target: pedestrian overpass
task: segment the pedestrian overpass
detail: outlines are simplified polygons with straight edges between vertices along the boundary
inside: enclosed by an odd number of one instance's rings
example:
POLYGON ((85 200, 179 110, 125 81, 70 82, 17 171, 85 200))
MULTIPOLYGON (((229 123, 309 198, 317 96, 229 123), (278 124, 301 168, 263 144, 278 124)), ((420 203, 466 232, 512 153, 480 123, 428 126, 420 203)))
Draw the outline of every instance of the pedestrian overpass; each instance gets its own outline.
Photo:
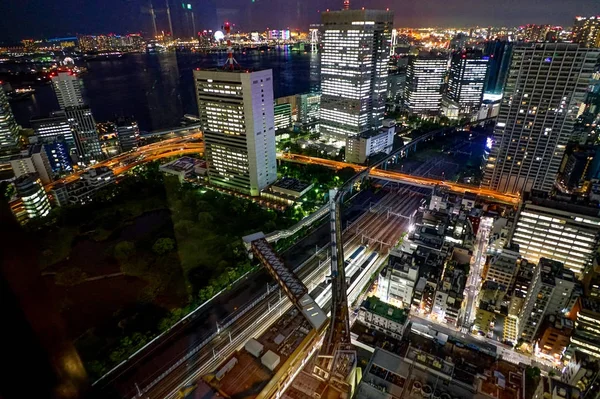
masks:
POLYGON ((304 284, 285 264, 283 260, 279 257, 262 232, 259 232, 243 237, 244 243, 249 253, 253 254, 270 273, 293 303, 315 330, 319 331, 327 320, 327 316, 310 295, 307 288, 304 284))

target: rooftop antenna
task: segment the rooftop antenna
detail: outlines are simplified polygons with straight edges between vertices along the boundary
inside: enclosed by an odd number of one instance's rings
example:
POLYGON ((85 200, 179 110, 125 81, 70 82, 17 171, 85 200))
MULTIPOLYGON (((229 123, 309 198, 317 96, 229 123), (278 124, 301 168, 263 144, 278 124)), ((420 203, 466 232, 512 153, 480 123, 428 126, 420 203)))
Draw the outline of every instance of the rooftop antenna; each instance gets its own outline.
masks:
POLYGON ((226 63, 224 66, 224 69, 228 69, 233 70, 235 67, 235 65, 239 65, 233 56, 233 50, 231 42, 231 26, 229 22, 225 22, 224 27, 226 40, 227 42, 227 55, 228 55, 226 63))
POLYGON ((344 0, 343 3, 343 10, 349 10, 350 6, 350 0, 344 0))

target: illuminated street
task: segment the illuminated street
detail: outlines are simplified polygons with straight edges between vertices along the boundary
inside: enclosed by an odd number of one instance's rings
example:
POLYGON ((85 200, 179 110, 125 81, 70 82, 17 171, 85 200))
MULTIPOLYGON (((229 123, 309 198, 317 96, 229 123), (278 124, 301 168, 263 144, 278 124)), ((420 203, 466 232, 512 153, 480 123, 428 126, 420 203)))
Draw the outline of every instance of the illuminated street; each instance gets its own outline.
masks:
MULTIPOLYGON (((370 176, 376 177, 385 180, 389 180, 403 182, 419 186, 428 187, 440 186, 457 193, 461 193, 470 192, 489 199, 511 204, 516 204, 520 201, 520 197, 516 195, 501 193, 490 189, 480 188, 459 183, 454 183, 443 180, 415 176, 395 171, 370 168, 369 172, 370 176)), ((296 162, 306 164, 315 164, 337 169, 352 168, 358 172, 366 169, 366 167, 359 165, 319 158, 287 153, 282 153, 279 158, 292 162, 296 162)))

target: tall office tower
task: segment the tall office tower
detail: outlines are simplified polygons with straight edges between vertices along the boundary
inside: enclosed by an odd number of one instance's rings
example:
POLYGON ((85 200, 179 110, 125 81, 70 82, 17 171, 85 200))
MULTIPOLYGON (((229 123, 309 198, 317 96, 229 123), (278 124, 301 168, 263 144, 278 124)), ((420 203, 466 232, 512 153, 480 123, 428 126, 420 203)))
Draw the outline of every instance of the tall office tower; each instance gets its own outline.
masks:
POLYGON ((305 94, 297 94, 297 100, 298 108, 297 121, 306 127, 310 128, 318 123, 320 112, 321 95, 318 93, 307 93, 305 94))
POLYGON ((389 11, 371 10, 344 10, 322 13, 323 29, 321 63, 321 94, 320 132, 326 136, 340 140, 381 127, 384 115, 388 73, 387 68, 393 20, 393 13, 389 11))
POLYGON ((517 193, 534 189, 549 191, 554 184, 566 145, 571 138, 576 119, 586 96, 586 92, 600 52, 581 48, 577 44, 555 43, 537 43, 514 47, 512 60, 494 134, 494 143, 486 165, 483 185, 499 191, 517 193))
POLYGON ((122 152, 129 151, 138 147, 139 143, 140 131, 138 125, 136 121, 129 118, 118 118, 115 124, 116 125, 116 129, 118 141, 122 152))
POLYGON ((423 53, 415 57, 411 57, 408 63, 407 70, 405 90, 405 102, 406 107, 410 113, 421 115, 437 115, 440 111, 442 95, 442 91, 448 62, 446 57, 435 54, 423 53))
POLYGON ((531 287, 528 292, 524 305, 519 316, 518 337, 521 338, 526 342, 533 342, 545 316, 560 313, 565 313, 569 311, 568 307, 571 300, 571 295, 575 286, 576 279, 572 271, 565 269, 562 263, 544 258, 541 258, 535 270, 531 287))
POLYGON ((511 60, 512 52, 512 42, 495 40, 486 42, 483 54, 489 57, 489 62, 488 73, 484 90, 486 93, 497 94, 502 94, 511 60))
POLYGON ((600 16, 581 17, 579 16, 575 18, 573 27, 572 36, 573 43, 578 43, 585 47, 593 47, 597 48, 600 47, 600 16))
POLYGON ((466 115, 470 114, 479 109, 483 98, 484 85, 487 74, 489 57, 483 55, 482 51, 476 50, 463 50, 452 55, 449 74, 447 97, 459 104, 459 114, 466 115))
POLYGON ((70 72, 59 72, 57 75, 52 77, 52 84, 59 103, 60 108, 64 110, 68 107, 80 106, 84 105, 84 103, 81 91, 81 84, 78 78, 70 72))
POLYGON ((19 127, 16 122, 7 97, 1 86, 0 88, 0 152, 17 149, 19 142, 19 127))
POLYGON ((95 163, 102 159, 103 155, 98 136, 95 120, 88 106, 78 106, 76 107, 68 107, 65 111, 67 120, 75 132, 74 139, 78 157, 77 164, 86 164, 95 163))
POLYGON ((258 196, 262 190, 277 179, 275 141, 272 69, 252 72, 244 70, 193 70, 201 126, 204 131, 205 148, 208 164, 208 174, 210 183, 222 187, 254 196, 258 196))
POLYGON ((511 241, 519 245, 519 251, 522 256, 532 262, 536 262, 543 257, 562 262, 569 269, 579 276, 583 275, 585 270, 591 266, 600 238, 600 218, 596 208, 576 205, 569 202, 548 199, 532 194, 526 193, 518 215, 511 241))
POLYGON ((50 211, 50 203, 41 181, 37 174, 33 173, 34 174, 23 175, 15 180, 15 185, 18 197, 22 200, 29 219, 46 216, 50 211))

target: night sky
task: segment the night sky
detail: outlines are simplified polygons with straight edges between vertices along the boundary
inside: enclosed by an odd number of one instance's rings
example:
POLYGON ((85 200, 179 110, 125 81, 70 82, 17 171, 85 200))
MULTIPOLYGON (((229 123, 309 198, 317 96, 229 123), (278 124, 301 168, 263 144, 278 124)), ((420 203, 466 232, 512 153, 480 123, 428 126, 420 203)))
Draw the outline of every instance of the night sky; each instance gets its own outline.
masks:
MULTIPOLYGON (((429 26, 503 26, 512 26, 533 23, 570 26, 575 15, 600 15, 600 0, 379 0, 352 0, 352 8, 389 8, 395 11, 395 25, 416 27, 429 26)), ((40 38, 85 33, 90 34, 107 33, 148 32, 150 28, 150 18, 147 12, 148 0, 0 0, 0 41, 9 43, 18 41, 23 38, 40 38)), ((195 12, 198 29, 218 29, 224 19, 230 20, 243 30, 287 27, 307 29, 309 23, 316 23, 320 20, 318 11, 326 8, 341 9, 342 0, 253 0, 184 0, 192 4, 195 12)), ((153 0, 154 6, 158 11, 164 8, 165 0, 153 0)), ((166 29, 166 24, 158 13, 159 30, 166 29)), ((170 0, 174 11, 180 6, 180 1, 170 0)))

